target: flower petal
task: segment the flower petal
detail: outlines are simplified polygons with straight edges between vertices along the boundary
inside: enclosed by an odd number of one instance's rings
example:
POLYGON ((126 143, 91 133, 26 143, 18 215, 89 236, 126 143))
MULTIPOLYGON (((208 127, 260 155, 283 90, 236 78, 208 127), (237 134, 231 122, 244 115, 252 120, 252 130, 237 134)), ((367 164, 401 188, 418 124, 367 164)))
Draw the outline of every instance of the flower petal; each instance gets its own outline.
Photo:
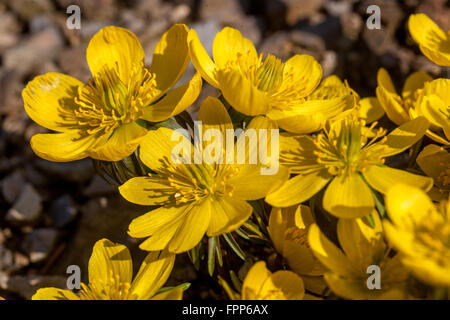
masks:
POLYGON ((384 166, 373 165, 368 167, 368 170, 363 173, 364 177, 371 187, 380 192, 384 194, 387 192, 388 188, 400 180, 406 184, 420 188, 425 191, 429 191, 433 185, 433 179, 431 178, 419 175, 413 174, 404 170, 397 169, 384 166))
POLYGON ((187 148, 192 149, 192 144, 187 138, 178 132, 165 127, 161 127, 156 130, 149 131, 140 144, 139 156, 142 162, 151 169, 155 171, 160 171, 164 169, 168 160, 170 164, 177 155, 181 155, 182 155, 181 151, 177 154, 176 149, 178 145, 184 146, 187 148))
POLYGON ((447 139, 450 140, 450 118, 449 120, 450 113, 449 106, 436 95, 424 96, 418 111, 433 125, 442 128, 447 139))
POLYGON ((421 13, 410 15, 408 22, 409 30, 414 40, 418 43, 423 54, 435 63, 442 66, 450 66, 450 35, 447 34, 434 23, 429 17, 421 13))
POLYGON ((265 201, 273 206, 280 207, 287 207, 306 201, 323 188, 332 177, 324 171, 317 171, 310 174, 304 175, 298 175, 284 183, 278 190, 271 192, 266 196, 265 201))
POLYGON ((47 287, 49 288, 44 288, 38 289, 34 295, 32 296, 31 300, 80 300, 79 296, 73 292, 69 290, 65 290, 57 288, 51 287, 47 287))
POLYGON ((78 95, 77 91, 78 87, 83 86, 83 83, 72 77, 63 74, 50 72, 36 77, 30 81, 22 92, 25 110, 32 120, 44 127, 52 130, 66 132, 71 127, 76 126, 76 121, 73 112, 77 107, 73 99, 78 95))
POLYGON ((143 64, 145 56, 142 46, 136 36, 130 31, 123 28, 112 26, 108 26, 103 28, 92 37, 87 47, 86 56, 89 67, 94 77, 106 69, 117 70, 119 78, 126 84, 129 80, 131 76, 131 71, 136 64, 143 64))
POLYGON ((264 174, 260 173, 265 169, 258 165, 238 165, 239 173, 228 181, 233 187, 233 197, 244 200, 255 200, 264 198, 271 190, 274 190, 281 186, 289 177, 289 171, 286 167, 280 166, 276 172, 272 174, 264 174))
POLYGON ((100 160, 109 161, 119 161, 131 155, 136 149, 147 133, 147 130, 133 121, 132 123, 124 124, 114 130, 113 134, 108 139, 106 142, 98 143, 92 148, 87 151, 90 157, 100 160))
POLYGON ((263 287, 261 288, 260 295, 263 297, 268 297, 265 299, 276 300, 302 300, 304 296, 305 292, 305 287, 302 278, 293 272, 288 270, 281 270, 272 274, 264 283, 263 287))
POLYGON ((219 70, 216 75, 218 83, 224 97, 231 105, 235 109, 243 114, 253 116, 266 114, 269 110, 269 99, 265 92, 258 90, 256 86, 245 77, 241 72, 234 70, 229 71, 219 70))
POLYGON ((359 114, 360 118, 365 119, 366 122, 369 123, 379 120, 384 114, 385 112, 381 105, 376 97, 366 97, 368 98, 364 98, 359 101, 359 107, 360 105, 359 114))
POLYGON ((173 90, 169 91, 167 95, 154 104, 144 108, 144 112, 142 119, 152 122, 158 122, 163 121, 182 112, 192 105, 199 96, 202 86, 202 82, 200 74, 196 73, 190 80, 181 86, 173 90))
POLYGON ((246 276, 242 285, 242 291, 241 295, 243 300, 255 300, 259 294, 263 286, 265 281, 273 274, 268 270, 264 261, 258 261, 251 267, 246 276))
POLYGON ((391 121, 398 125, 402 124, 410 118, 407 112, 403 106, 401 98, 399 97, 397 93, 390 77, 388 73, 384 68, 380 68, 377 75, 378 85, 376 89, 376 95, 378 99, 380 104, 385 111, 387 115, 391 121))
POLYGON ((49 134, 37 134, 32 137, 30 141, 31 147, 38 156, 49 161, 60 162, 65 162, 77 160, 85 158, 88 156, 87 150, 95 141, 91 136, 80 138, 78 134, 72 133, 51 133, 49 134))
POLYGON ((176 191, 174 188, 166 184, 161 183, 157 178, 151 177, 134 177, 123 184, 119 188, 120 193, 126 200, 136 204, 143 205, 162 205, 168 202, 174 195, 176 191))
POLYGON ((395 129, 386 136, 386 141, 383 143, 376 143, 366 149, 366 151, 373 153, 378 153, 384 157, 387 157, 398 154, 404 151, 413 145, 423 137, 429 126, 429 123, 425 117, 419 117, 404 123, 395 129))
POLYGON ((220 87, 218 83, 215 76, 215 65, 202 45, 195 30, 191 29, 188 34, 189 53, 190 53, 191 60, 195 68, 208 83, 217 88, 220 87))
POLYGON ((114 243, 107 239, 103 239, 96 242, 94 246, 92 254, 89 261, 89 284, 98 283, 100 285, 104 285, 111 282, 111 277, 118 277, 119 282, 127 283, 131 283, 133 270, 131 256, 129 251, 126 246, 114 243))
POLYGON ((256 64, 258 60, 257 52, 251 40, 244 38, 239 30, 230 27, 226 27, 216 34, 213 43, 213 58, 217 68, 221 69, 226 67, 227 63, 236 61, 239 56, 243 58, 239 61, 245 64, 241 66, 245 71, 251 66, 256 64))
POLYGON ((322 78, 322 67, 313 56, 307 55, 294 55, 286 61, 283 73, 283 82, 279 90, 282 90, 290 87, 302 92, 304 97, 313 92, 313 90, 317 88, 322 78))
POLYGON ((420 168, 429 176, 433 178, 436 185, 439 185, 438 177, 450 167, 450 153, 444 148, 434 144, 430 144, 425 147, 419 154, 416 160, 420 168))
POLYGON ((210 223, 212 214, 211 209, 211 203, 209 199, 205 199, 202 203, 197 203, 193 204, 190 210, 186 214, 184 220, 175 234, 169 243, 168 250, 175 253, 181 253, 189 250, 196 246, 201 240, 205 234, 210 223))
POLYGON ((182 24, 174 24, 169 30, 164 33, 155 48, 153 54, 152 62, 149 71, 155 74, 157 89, 160 93, 154 97, 154 102, 176 84, 185 71, 189 63, 189 57, 187 41, 188 29, 186 25, 182 24))
POLYGON ((203 133, 210 129, 215 129, 220 131, 224 139, 222 142, 221 148, 225 147, 225 138, 227 133, 226 130, 232 130, 234 129, 232 121, 225 107, 219 99, 211 97, 207 97, 203 102, 199 110, 198 116, 198 120, 202 122, 202 127, 203 133))
POLYGON ((338 176, 334 178, 326 189, 323 200, 323 206, 325 210, 338 217, 347 219, 367 216, 371 213, 374 207, 374 200, 370 189, 359 174, 355 173, 348 176, 338 176))
POLYGON ((182 300, 183 294, 183 289, 172 289, 157 294, 154 296, 153 296, 151 300, 182 300))
POLYGON ((426 82, 429 82, 433 80, 433 79, 429 74, 424 71, 420 70, 415 72, 408 76, 405 83, 402 91, 402 95, 403 99, 405 99, 409 98, 414 99, 413 94, 416 90, 421 89, 423 88, 426 82))
POLYGON ((233 198, 222 198, 222 197, 210 203, 211 217, 207 231, 207 235, 211 237, 216 236, 233 231, 240 227, 250 216, 254 209, 246 201, 233 198))
POLYGON ((308 241, 314 254, 322 263, 325 266, 332 271, 340 275, 345 276, 350 276, 356 272, 358 272, 354 267, 350 260, 344 255, 342 251, 337 248, 322 232, 316 224, 312 224, 310 228, 308 234, 308 241))
POLYGON ((142 263, 138 272, 132 283, 130 290, 133 294, 137 294, 139 300, 148 300, 153 297, 156 291, 163 286, 169 277, 174 265, 175 259, 175 255, 166 251, 159 252, 159 250, 148 254, 142 263))

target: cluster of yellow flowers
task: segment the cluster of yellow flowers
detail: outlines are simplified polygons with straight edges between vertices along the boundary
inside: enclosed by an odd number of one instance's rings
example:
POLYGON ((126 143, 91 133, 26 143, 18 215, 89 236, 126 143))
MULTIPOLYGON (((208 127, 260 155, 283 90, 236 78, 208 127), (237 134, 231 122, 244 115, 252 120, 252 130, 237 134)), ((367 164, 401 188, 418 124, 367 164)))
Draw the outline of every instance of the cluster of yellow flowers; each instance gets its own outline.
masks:
MULTIPOLYGON (((386 70, 379 69, 376 97, 361 98, 347 83, 334 75, 323 79, 321 65, 310 55, 296 55, 284 62, 272 55, 258 55, 254 45, 236 29, 226 27, 214 37, 212 60, 194 30, 182 25, 174 25, 162 37, 155 48, 150 68, 144 67, 144 52, 136 36, 129 31, 118 27, 105 27, 92 38, 87 48, 87 59, 93 78, 85 84, 67 75, 49 72, 30 81, 23 92, 25 110, 35 122, 58 133, 37 134, 31 138, 31 147, 38 156, 51 161, 70 161, 90 157, 106 165, 133 157, 141 172, 120 183, 119 192, 127 201, 146 206, 155 206, 153 210, 131 221, 128 232, 131 237, 145 239, 139 247, 149 252, 134 279, 132 261, 127 247, 104 239, 95 244, 89 264, 89 282, 77 292, 54 288, 39 289, 32 299, 181 299, 185 286, 161 288, 169 277, 177 254, 188 252, 194 263, 200 263, 204 241, 208 242, 208 267, 212 275, 215 263, 226 269, 221 252, 231 249, 243 258, 246 248, 269 247, 274 254, 246 260, 255 262, 241 284, 234 272, 222 273, 218 280, 231 299, 318 299, 338 297, 356 299, 450 298, 450 154, 450 79, 434 79, 423 71, 412 73, 399 96, 386 70), (202 88, 202 78, 220 91, 220 97, 208 97, 202 102, 198 117, 204 129, 214 129, 225 137, 228 130, 242 129, 231 141, 235 150, 244 143, 251 129, 279 130, 279 169, 273 174, 263 174, 261 170, 269 165, 260 161, 227 162, 196 158, 195 153, 226 145, 222 139, 200 141, 192 136, 193 126, 186 125, 184 135, 166 121, 180 115, 197 100, 202 88), (392 167, 389 157, 408 152, 410 164, 406 170, 392 167), (183 85, 174 88, 191 61, 198 72, 183 85), (368 270, 375 265, 380 271, 381 287, 370 287, 368 270), (385 114, 397 126, 389 133, 376 122, 385 114), (424 135, 434 141, 424 147, 424 135), (196 161, 176 161, 193 155, 196 161), (179 150, 180 141, 192 151, 179 150), (233 234, 243 240, 240 247, 233 234)), ((409 18, 410 33, 424 54, 436 64, 450 67, 450 33, 445 33, 422 13, 409 18)), ((258 150, 249 144, 245 160, 258 150)), ((278 143, 274 139, 266 138, 267 145, 278 143)))

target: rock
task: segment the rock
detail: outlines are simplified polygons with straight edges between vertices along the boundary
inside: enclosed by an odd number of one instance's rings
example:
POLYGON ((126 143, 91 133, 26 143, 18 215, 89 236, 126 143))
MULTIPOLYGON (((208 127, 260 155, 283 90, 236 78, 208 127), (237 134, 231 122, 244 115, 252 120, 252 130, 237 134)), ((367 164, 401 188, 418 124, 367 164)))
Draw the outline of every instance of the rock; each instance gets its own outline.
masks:
MULTIPOLYGON (((92 252, 93 245, 99 240, 103 238, 126 245, 130 250, 134 261, 138 261, 147 254, 138 248, 138 244, 140 240, 132 238, 127 234, 127 230, 130 223, 133 219, 149 211, 150 207, 141 206, 130 203, 125 200, 119 195, 108 198, 97 198, 89 200, 81 209, 81 215, 77 222, 76 228, 72 233, 67 245, 70 250, 64 250, 62 254, 55 262, 49 271, 52 274, 60 274, 65 273, 67 266, 73 264, 79 265, 83 270, 87 270, 88 262, 92 252)), ((82 275, 85 279, 87 274, 83 273, 82 275)))
POLYGON ((49 0, 16 0, 12 1, 8 1, 13 11, 17 13, 23 20, 27 21, 38 15, 43 14, 47 14, 53 11, 54 9, 52 2, 49 0))
POLYGON ((67 193, 52 202, 49 213, 53 223, 53 227, 60 228, 65 227, 69 223, 77 216, 78 210, 74 202, 71 197, 67 193))
POLYGON ((35 163, 37 167, 49 175, 53 175, 58 178, 67 181, 80 182, 84 182, 90 179, 94 175, 94 170, 91 159, 86 158, 86 159, 63 163, 59 163, 47 161, 48 160, 38 159, 35 163))
POLYGON ((9 12, 0 12, 0 54, 2 54, 4 50, 11 47, 15 45, 19 42, 19 34, 21 30, 21 27, 16 17, 13 13, 9 12))
POLYGON ((321 62, 321 63, 323 70, 323 76, 324 78, 334 73, 337 65, 337 56, 336 52, 332 51, 326 51, 321 62))
POLYGON ((58 63, 63 73, 69 74, 74 77, 86 83, 91 76, 90 70, 87 63, 85 55, 86 49, 84 45, 77 45, 71 47, 65 48, 60 52, 57 58, 58 63))
POLYGON ((56 242, 58 238, 58 231, 53 229, 47 228, 34 229, 31 233, 30 233, 25 236, 24 241, 22 245, 22 248, 26 254, 27 253, 32 263, 36 263, 45 260, 49 255, 53 249, 56 242))
POLYGON ((349 13, 345 13, 340 16, 340 21, 343 34, 352 40, 357 40, 361 30, 363 26, 363 21, 360 15, 357 14, 353 12, 347 12, 349 13))
POLYGON ((32 185, 27 183, 24 187, 19 197, 15 202, 12 208, 8 211, 6 216, 6 220, 15 225, 31 224, 36 221, 39 217, 41 213, 42 209, 42 200, 39 194, 32 185))
POLYGON ((24 110, 19 111, 21 112, 15 112, 8 115, 4 120, 2 124, 2 129, 9 135, 17 137, 15 138, 21 137, 24 135, 29 117, 28 116, 24 110))
MULTIPOLYGON (((286 9, 286 21, 288 25, 293 25, 300 19, 309 17, 315 14, 322 6, 326 1, 324 0, 280 0, 285 5, 286 9)), ((275 1, 268 0, 268 2, 273 2, 275 1)))
POLYGON ((48 287, 66 288, 67 282, 67 278, 60 276, 42 276, 36 275, 22 276, 18 275, 10 276, 0 273, 0 288, 17 294, 26 299, 30 299, 34 295, 37 290, 41 288, 48 287))
POLYGON ((339 16, 341 16, 351 11, 352 6, 350 2, 343 0, 345 1, 326 1, 323 6, 330 15, 339 16))
POLYGON ((117 192, 117 189, 114 188, 98 175, 96 173, 88 186, 84 189, 83 190, 83 195, 89 197, 104 196, 102 195, 112 194, 117 192))
POLYGON ((6 271, 12 268, 14 264, 13 253, 9 249, 2 245, 0 245, 0 271, 6 271))
POLYGON ((24 40, 16 47, 6 50, 3 57, 3 64, 6 69, 15 69, 22 76, 30 73, 42 66, 43 63, 53 60, 63 46, 63 39, 61 34, 58 29, 52 27, 39 32, 24 40))
POLYGON ((20 170, 16 170, 10 174, 3 179, 1 183, 2 194, 7 202, 12 203, 18 198, 25 185, 26 181, 23 172, 20 170))

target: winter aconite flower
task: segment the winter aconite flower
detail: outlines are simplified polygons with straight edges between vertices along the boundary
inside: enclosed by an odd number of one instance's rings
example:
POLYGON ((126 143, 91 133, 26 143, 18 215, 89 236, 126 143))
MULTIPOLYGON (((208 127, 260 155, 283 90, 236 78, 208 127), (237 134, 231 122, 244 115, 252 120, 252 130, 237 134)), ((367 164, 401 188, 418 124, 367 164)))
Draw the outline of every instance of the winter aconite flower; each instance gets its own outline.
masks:
POLYGON ((442 66, 450 66, 450 33, 443 30, 432 21, 427 15, 420 13, 414 14, 409 17, 408 24, 409 30, 414 40, 419 46, 420 49, 424 55, 435 63, 442 66))
POLYGON ((342 111, 352 103, 351 97, 346 95, 323 100, 316 100, 307 98, 318 86, 322 77, 322 69, 320 65, 311 55, 296 55, 284 62, 269 53, 264 59, 262 54, 258 56, 255 47, 249 39, 243 37, 239 31, 230 27, 226 27, 215 36, 213 47, 213 61, 200 42, 195 30, 190 30, 188 38, 190 53, 193 64, 207 82, 220 90, 225 98, 237 111, 250 116, 265 115, 273 120, 284 120, 278 124, 281 128, 301 133, 311 132, 308 126, 316 126, 321 123, 322 118, 342 111), (312 119, 313 123, 308 123, 312 119))
POLYGON ((450 96, 448 93, 450 89, 450 79, 439 79, 433 80, 425 71, 419 71, 412 74, 407 78, 402 91, 402 96, 398 95, 393 83, 388 73, 383 67, 377 72, 378 86, 376 90, 378 100, 388 116, 390 120, 399 125, 409 120, 423 115, 432 124, 425 134, 438 143, 446 144, 450 144, 449 140, 450 134, 450 96))
POLYGON ((386 195, 386 207, 391 221, 384 220, 385 233, 389 241, 400 252, 402 262, 415 276, 425 283, 437 286, 450 286, 450 201, 443 201, 437 208, 422 190, 403 184, 398 184, 389 189, 386 195))
POLYGON ((310 227, 308 239, 314 254, 330 271, 324 274, 325 280, 332 291, 336 294, 347 299, 405 299, 405 288, 408 274, 402 265, 397 255, 391 258, 383 237, 382 225, 378 213, 374 212, 373 216, 375 227, 370 226, 365 218, 349 219, 339 219, 337 226, 337 234, 341 250, 324 235, 315 223, 310 227), (371 290, 368 284, 377 285, 369 279, 371 273, 367 271, 369 266, 379 266, 380 288, 371 290))
MULTIPOLYGON (((209 142, 196 138, 193 147, 188 138, 177 132, 167 128, 159 128, 158 130, 150 131, 140 145, 140 160, 156 173, 130 179, 119 188, 121 195, 130 202, 145 205, 160 205, 161 207, 133 220, 129 227, 129 235, 138 238, 148 238, 139 247, 145 250, 161 250, 167 247, 170 252, 178 253, 190 250, 200 242, 204 235, 216 236, 236 230, 249 218, 252 212, 252 206, 245 201, 264 198, 271 188, 275 187, 287 179, 288 171, 282 166, 275 174, 265 175, 261 174, 262 165, 214 160, 207 156, 210 149, 223 140, 219 138, 209 142), (179 148, 180 144, 187 149, 186 151, 179 148)), ((199 116, 204 133, 214 132, 225 138, 227 130, 233 130, 233 124, 223 104, 217 98, 207 98, 200 107, 199 116)), ((249 123, 244 133, 251 129, 270 129, 270 121, 263 117, 257 117, 249 123)), ((243 133, 237 140, 236 145, 246 138, 243 133)), ((235 147, 232 135, 231 148, 235 147)), ((255 150, 248 149, 250 153, 255 150)))
POLYGON ((432 199, 437 201, 446 200, 450 193, 450 153, 445 148, 432 144, 425 147, 419 154, 416 160, 419 166, 425 174, 433 178, 435 187, 430 190, 429 194, 432 199))
POLYGON ((195 101, 201 89, 201 79, 199 75, 194 76, 189 82, 169 92, 184 72, 189 62, 187 42, 188 28, 184 25, 174 25, 162 37, 155 48, 152 63, 148 69, 144 65, 144 51, 137 38, 132 32, 122 28, 111 26, 103 28, 91 39, 87 48, 87 61, 92 73, 92 79, 86 84, 70 76, 58 73, 48 73, 37 77, 28 83, 22 94, 26 112, 36 123, 59 133, 37 134, 31 138, 31 147, 38 156, 51 161, 70 161, 88 157, 109 161, 118 161, 128 156, 133 152, 147 132, 137 121, 142 119, 154 122, 162 121, 183 111, 195 101))
POLYGON ((248 272, 243 282, 241 296, 242 300, 302 300, 305 295, 305 291, 302 278, 300 277, 292 271, 284 270, 277 271, 273 273, 268 270, 264 261, 260 261, 255 263, 248 272))
POLYGON ((310 247, 307 236, 310 226, 314 223, 314 219, 311 213, 310 208, 304 205, 298 205, 285 208, 273 208, 270 215, 268 229, 272 241, 277 252, 286 259, 290 268, 296 273, 301 276, 307 289, 318 294, 322 293, 326 286, 321 277, 326 269, 314 255, 310 247))
POLYGON ((290 168, 292 173, 299 174, 289 180, 280 188, 272 192, 266 197, 266 201, 274 206, 285 207, 300 203, 307 200, 326 187, 323 199, 323 207, 334 216, 345 218, 353 218, 367 216, 372 212, 375 204, 371 188, 384 194, 393 182, 400 181, 423 188, 428 191, 432 186, 433 182, 431 178, 418 175, 384 165, 385 158, 398 154, 409 148, 423 136, 429 124, 425 118, 420 117, 405 123, 387 135, 384 129, 373 129, 375 123, 369 128, 364 126, 364 122, 353 117, 347 117, 330 124, 330 128, 316 137, 284 135, 280 137, 280 162, 290 168))
POLYGON ((174 265, 175 255, 171 254, 166 251, 162 252, 153 252, 148 255, 143 262, 136 276, 132 280, 133 270, 132 260, 128 249, 123 245, 114 243, 106 239, 102 239, 95 244, 89 262, 89 284, 81 284, 82 288, 78 293, 67 290, 55 288, 44 288, 37 291, 31 299, 36 300, 153 300, 178 300, 182 298, 183 289, 173 288, 168 288, 158 291, 167 280, 174 265))

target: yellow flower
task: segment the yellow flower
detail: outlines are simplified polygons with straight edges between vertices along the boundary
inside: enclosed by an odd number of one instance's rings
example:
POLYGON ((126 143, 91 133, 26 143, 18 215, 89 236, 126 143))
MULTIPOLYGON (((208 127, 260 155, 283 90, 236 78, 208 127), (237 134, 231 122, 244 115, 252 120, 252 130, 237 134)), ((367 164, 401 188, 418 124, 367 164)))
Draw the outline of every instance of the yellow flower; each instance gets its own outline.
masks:
POLYGON ((360 300, 361 299, 400 299, 405 298, 405 287, 408 274, 402 265, 397 255, 391 258, 383 237, 382 225, 377 212, 373 211, 372 215, 375 225, 374 229, 370 226, 365 218, 349 219, 339 219, 337 226, 337 234, 341 250, 324 235, 315 223, 310 228, 308 237, 311 248, 316 256, 330 271, 324 274, 325 280, 332 291, 343 298, 360 300), (368 279, 373 274, 367 271, 368 267, 376 264, 380 269, 381 289, 368 289, 368 279))
POLYGON ((428 122, 425 118, 420 117, 405 123, 386 136, 384 129, 371 130, 376 123, 370 128, 365 127, 363 121, 347 117, 331 124, 329 130, 319 134, 317 137, 284 135, 280 136, 280 160, 282 164, 290 168, 292 173, 299 174, 288 181, 280 188, 272 192, 266 197, 266 201, 273 206, 285 207, 300 203, 307 200, 327 186, 323 199, 323 207, 333 215, 343 218, 353 218, 366 216, 370 214, 374 207, 374 199, 370 187, 384 194, 392 183, 396 181, 404 181, 409 184, 418 186, 428 191, 432 186, 433 182, 431 178, 418 175, 384 165, 384 158, 403 152, 419 140, 424 134, 428 126, 428 122))
POLYGON ((259 261, 252 266, 245 278, 243 283, 241 296, 242 300, 302 300, 305 295, 305 291, 302 278, 291 271, 283 270, 272 273, 268 270, 264 261, 259 261))
POLYGON ((445 148, 432 144, 426 146, 418 156, 416 160, 421 169, 429 176, 433 178, 435 187, 430 190, 429 194, 432 199, 437 201, 446 200, 450 193, 450 153, 445 148))
POLYGON ((442 66, 450 66, 450 33, 444 31, 438 26, 425 14, 420 13, 418 14, 414 14, 409 17, 408 24, 409 30, 415 42, 418 44, 421 51, 424 55, 435 63, 442 66))
POLYGON ((425 71, 419 71, 412 74, 407 78, 403 88, 401 98, 397 93, 388 72, 382 68, 377 72, 378 86, 376 90, 378 100, 388 116, 390 120, 399 125, 411 119, 421 116, 427 117, 431 124, 430 128, 426 133, 430 138, 439 143, 450 145, 449 139, 450 133, 450 95, 448 95, 450 88, 450 79, 439 79, 433 80, 425 71), (443 130, 444 135, 440 134, 443 130))
POLYGON ((271 239, 278 253, 286 259, 291 269, 296 273, 301 276, 308 290, 318 294, 322 293, 326 286, 321 277, 326 269, 314 255, 311 250, 307 237, 308 231, 314 220, 309 207, 301 205, 284 208, 273 207, 270 215, 268 229, 271 239))
POLYGON ((89 284, 81 284, 82 288, 78 294, 71 291, 51 287, 40 289, 33 295, 32 300, 151 300, 180 300, 184 290, 175 288, 162 291, 159 294, 158 291, 166 281, 171 273, 176 256, 165 251, 161 252, 153 252, 147 255, 134 279, 132 279, 133 271, 132 261, 129 250, 123 245, 114 243, 105 238, 96 242, 94 246, 93 251, 89 261, 89 284))
POLYGON ((391 222, 384 220, 384 227, 387 239, 400 252, 403 264, 418 278, 425 283, 437 286, 450 286, 450 202, 443 201, 437 209, 428 196, 422 190, 403 184, 397 184, 390 188, 386 195, 386 207, 391 222))
POLYGON ((307 98, 319 84, 322 77, 322 69, 320 65, 311 55, 295 55, 284 63, 269 53, 264 60, 262 54, 258 57, 255 47, 249 39, 243 37, 239 31, 230 27, 226 27, 214 37, 213 49, 214 63, 200 42, 195 30, 190 30, 188 37, 189 49, 192 61, 195 67, 206 81, 220 90, 227 101, 238 111, 249 116, 266 115, 273 120, 287 119, 279 124, 281 128, 301 133, 310 132, 310 126, 314 127, 321 124, 322 118, 332 114, 337 114, 353 102, 351 96, 346 95, 324 100, 312 100, 307 98), (311 124, 307 121, 315 121, 311 124))
MULTIPOLYGON (((161 205, 163 206, 133 220, 129 227, 129 233, 132 237, 141 238, 150 237, 139 246, 145 250, 161 250, 167 247, 170 252, 180 253, 191 249, 201 241, 205 233, 209 236, 216 236, 236 230, 248 219, 252 212, 252 207, 245 201, 264 198, 270 189, 280 184, 288 178, 288 170, 282 166, 274 175, 261 175, 261 164, 241 164, 224 161, 211 161, 205 157, 199 159, 194 155, 194 162, 190 153, 181 155, 177 149, 180 144, 190 150, 199 150, 204 154, 214 143, 202 144, 196 138, 194 147, 184 135, 167 128, 159 128, 158 130, 150 131, 140 145, 140 160, 156 173, 145 177, 138 177, 130 179, 119 188, 121 195, 130 202, 145 205, 161 205), (184 156, 178 161, 173 161, 179 156, 184 156)), ((227 130, 233 130, 233 124, 224 106, 218 99, 207 97, 199 110, 199 119, 202 123, 204 132, 210 129, 216 130, 225 138, 227 130)), ((255 117, 245 129, 268 129, 271 125, 269 119, 262 117, 255 117)), ((240 135, 236 145, 246 140, 245 135, 240 135)), ((232 147, 236 146, 232 139, 232 147)), ((251 153, 255 150, 247 150, 251 153)))
POLYGON ((105 27, 93 36, 87 48, 87 61, 93 77, 86 85, 71 76, 58 73, 49 73, 38 76, 28 83, 22 94, 26 111, 33 120, 44 127, 60 133, 38 134, 31 138, 31 147, 38 156, 51 161, 70 161, 84 158, 89 156, 96 159, 110 161, 118 161, 132 154, 147 131, 137 123, 138 118, 154 122, 162 121, 181 112, 194 102, 201 89, 201 76, 196 74, 188 83, 168 92, 180 78, 189 63, 187 40, 188 28, 184 25, 175 25, 162 36, 155 49, 152 63, 149 68, 144 68, 144 52, 136 36, 128 30, 112 26, 105 27))

